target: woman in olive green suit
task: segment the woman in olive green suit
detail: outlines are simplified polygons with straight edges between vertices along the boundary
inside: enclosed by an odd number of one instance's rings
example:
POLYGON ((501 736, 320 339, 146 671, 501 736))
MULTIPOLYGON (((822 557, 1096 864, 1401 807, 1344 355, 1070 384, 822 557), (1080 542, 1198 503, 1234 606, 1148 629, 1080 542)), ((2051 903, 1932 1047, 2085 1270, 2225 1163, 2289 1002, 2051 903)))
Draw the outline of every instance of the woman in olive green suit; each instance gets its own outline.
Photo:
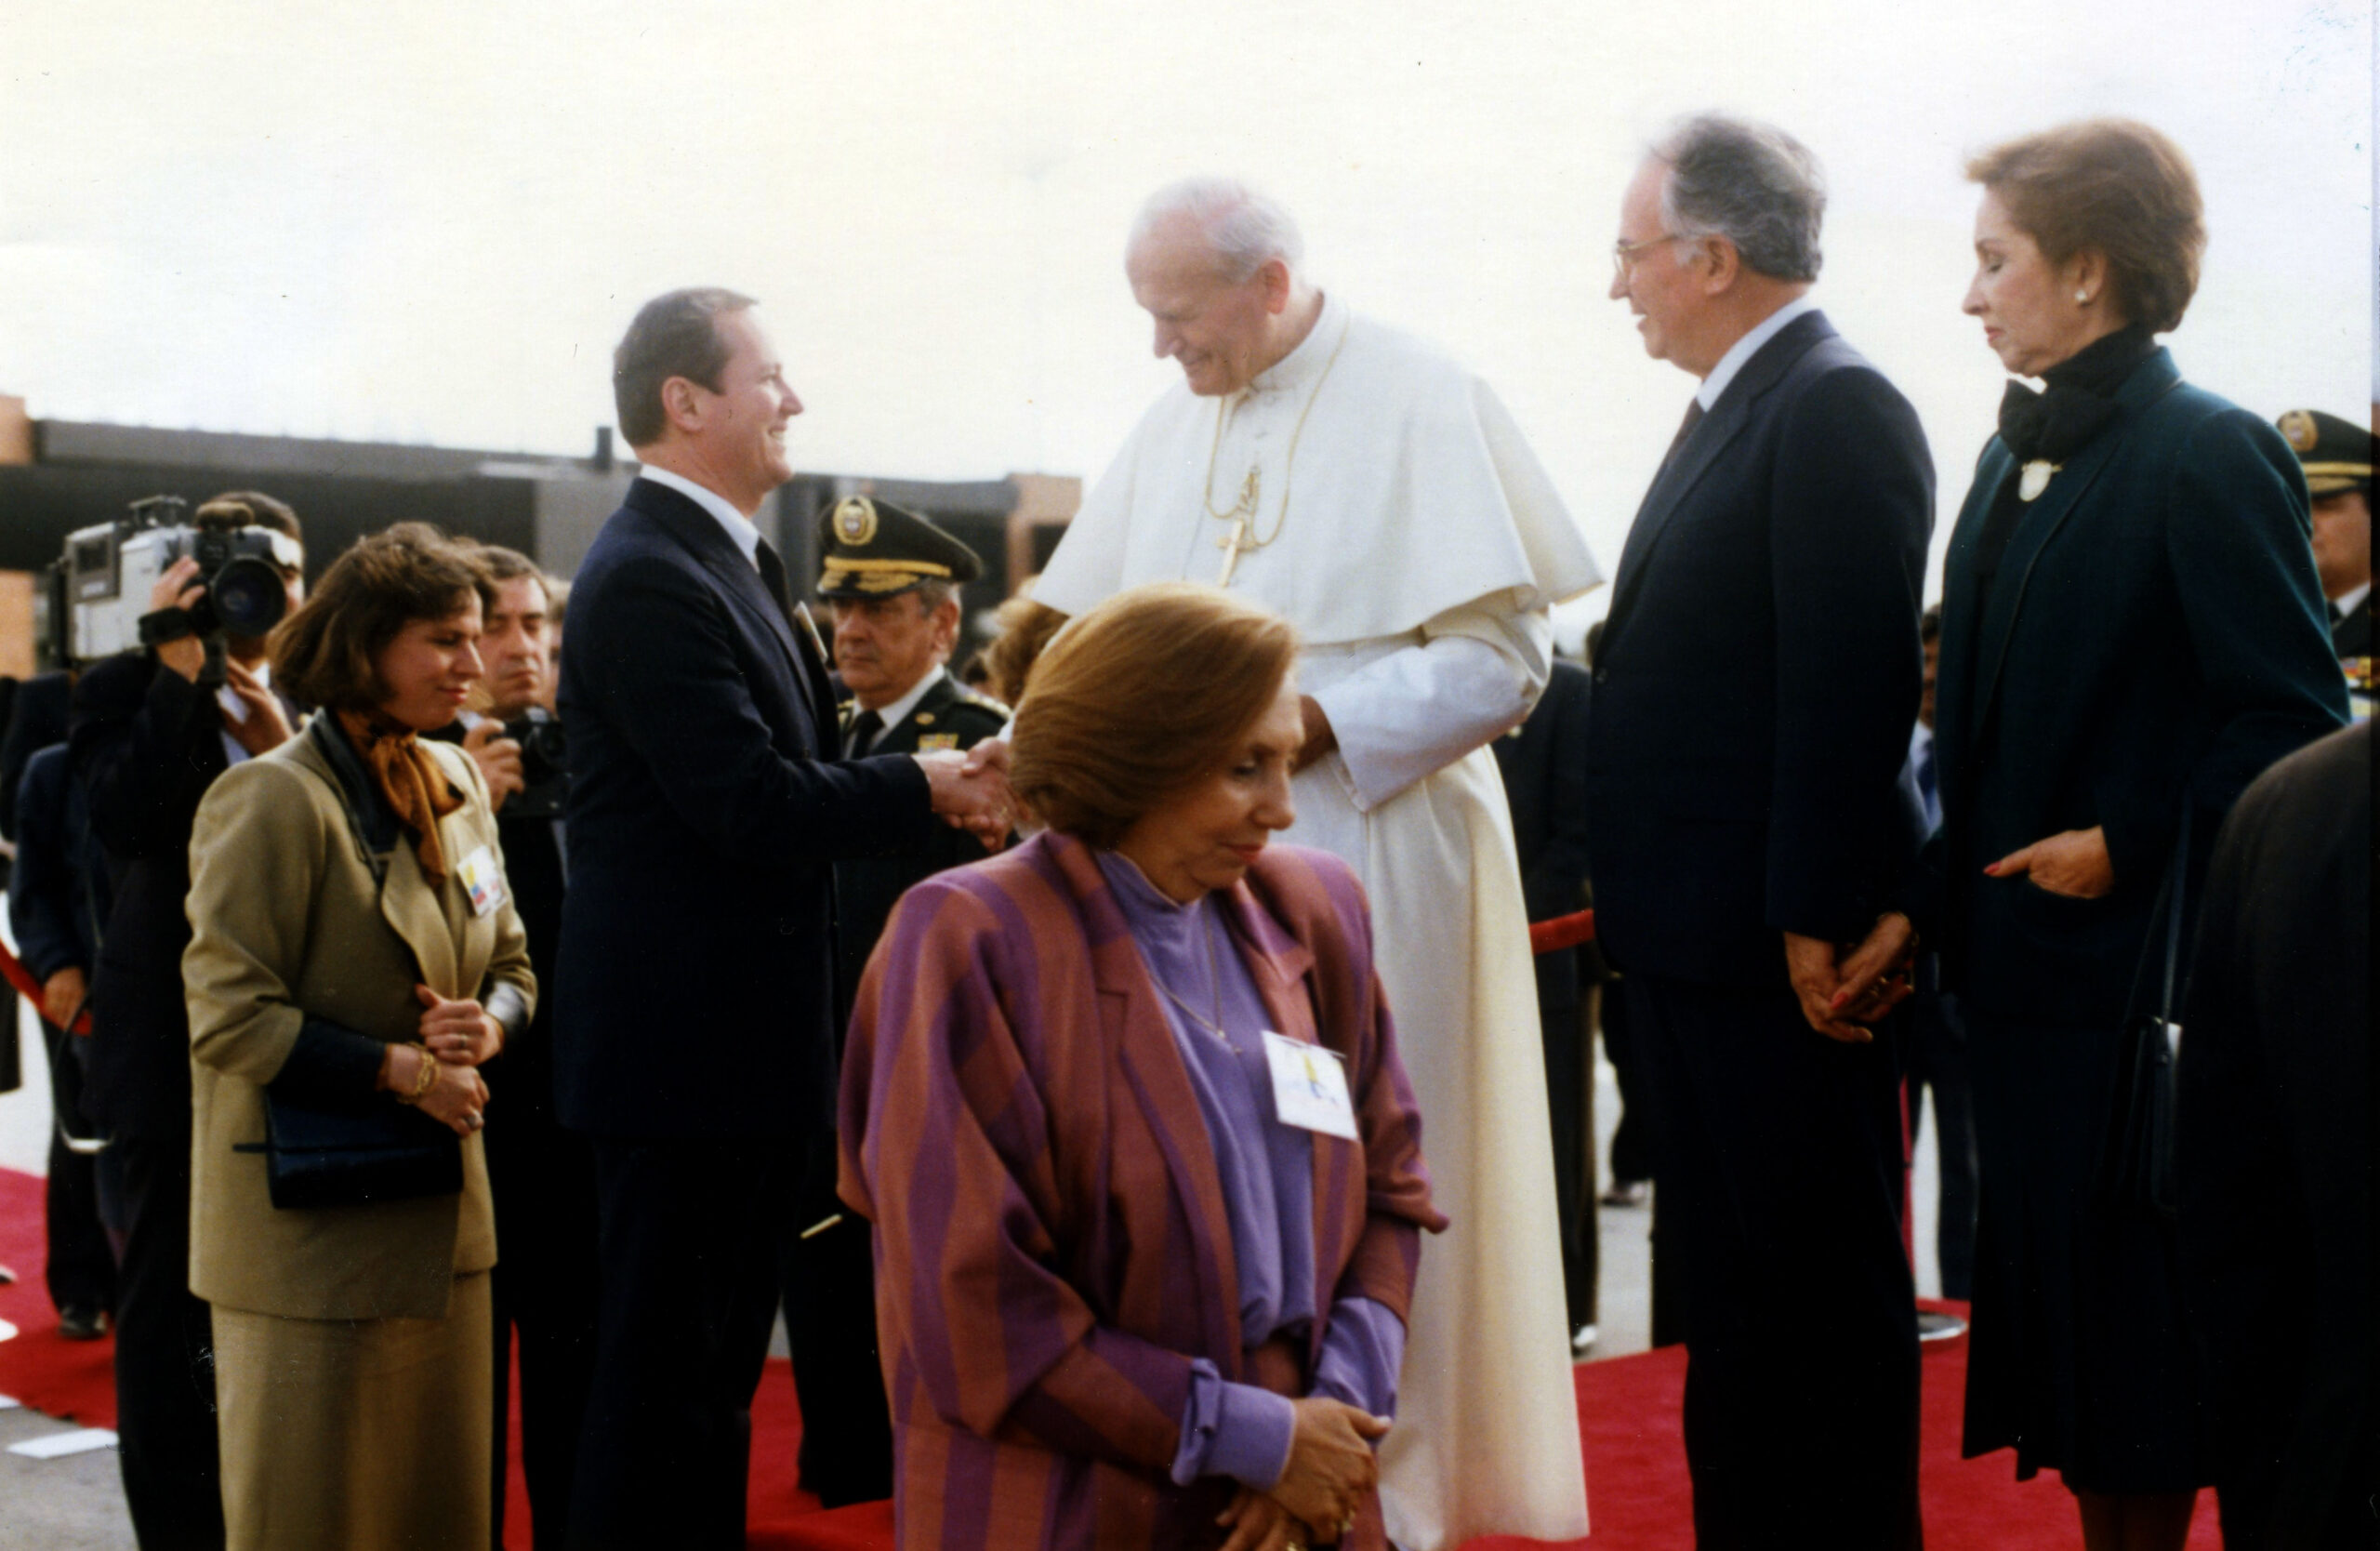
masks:
POLYGON ((492 1370, 488 1281, 496 1249, 479 1125, 488 1093, 475 1068, 527 1021, 535 991, 523 934, 504 882, 496 823, 483 779, 461 750, 416 737, 452 722, 481 667, 476 646, 490 584, 469 554, 428 526, 406 524, 362 541, 335 563, 310 601, 275 630, 271 658, 277 686, 320 709, 301 736, 219 777, 199 807, 192 842, 192 943, 183 959, 195 1080, 192 1289, 213 1305, 226 1526, 231 1547, 472 1547, 489 1543, 492 1370), (371 1118, 374 1106, 412 1105, 456 1134, 461 1189, 302 1209, 272 1205, 266 1156, 268 1095, 275 1107, 371 1118))

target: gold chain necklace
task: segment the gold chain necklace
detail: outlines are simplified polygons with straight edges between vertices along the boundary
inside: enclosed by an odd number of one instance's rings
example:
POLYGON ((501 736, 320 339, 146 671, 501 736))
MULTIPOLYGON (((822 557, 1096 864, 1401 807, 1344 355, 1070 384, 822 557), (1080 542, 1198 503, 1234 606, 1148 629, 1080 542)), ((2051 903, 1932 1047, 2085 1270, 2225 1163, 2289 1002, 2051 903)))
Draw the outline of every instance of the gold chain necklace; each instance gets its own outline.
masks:
POLYGON ((1228 588, 1241 553, 1265 547, 1278 538, 1286 522, 1294 476, 1294 459, 1306 420, 1347 341, 1352 326, 1352 311, 1342 323, 1342 334, 1299 415, 1285 459, 1282 495, 1272 533, 1258 538, 1252 531, 1261 496, 1261 468, 1252 462, 1233 507, 1220 511, 1212 506, 1212 484, 1226 407, 1219 399, 1209 466, 1202 488, 1202 503, 1211 518, 1231 524, 1230 530, 1216 545, 1225 554, 1217 585, 1228 588))
POLYGON ((1218 960, 1214 944, 1211 919, 1201 913, 1200 928, 1207 950, 1215 1014, 1211 1021, 1200 1014, 1152 972, 1151 978, 1160 991, 1186 1016, 1197 1026, 1230 1048, 1231 1042, 1223 1021, 1223 1001, 1218 960))

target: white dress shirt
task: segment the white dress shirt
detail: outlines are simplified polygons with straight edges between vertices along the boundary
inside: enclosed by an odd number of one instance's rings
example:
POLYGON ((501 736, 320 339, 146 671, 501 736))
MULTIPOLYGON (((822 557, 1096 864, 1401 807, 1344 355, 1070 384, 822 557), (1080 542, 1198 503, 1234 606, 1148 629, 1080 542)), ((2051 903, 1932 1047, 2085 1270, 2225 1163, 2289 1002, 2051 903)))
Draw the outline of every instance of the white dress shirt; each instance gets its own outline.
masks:
POLYGON ((1755 352, 1795 319, 1817 309, 1818 302, 1807 293, 1781 306, 1743 336, 1724 354, 1694 395, 1706 413, 1712 409, 1736 375, 1755 352))

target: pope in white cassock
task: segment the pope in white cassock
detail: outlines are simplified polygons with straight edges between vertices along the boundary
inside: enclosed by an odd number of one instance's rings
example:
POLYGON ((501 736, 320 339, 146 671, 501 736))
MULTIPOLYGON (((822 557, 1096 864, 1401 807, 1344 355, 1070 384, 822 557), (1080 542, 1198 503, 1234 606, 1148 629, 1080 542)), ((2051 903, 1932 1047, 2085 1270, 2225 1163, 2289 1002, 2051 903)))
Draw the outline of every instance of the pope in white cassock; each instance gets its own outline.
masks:
POLYGON ((1586 1505, 1566 1319, 1539 1020, 1514 841, 1490 742, 1525 717, 1550 674, 1549 606, 1603 581, 1558 496, 1503 405, 1484 383, 1431 346, 1355 313, 1301 277, 1299 235, 1278 205, 1229 180, 1198 179, 1164 189, 1144 208, 1127 249, 1133 298, 1154 318, 1156 353, 1177 360, 1187 379, 1156 402, 1085 502, 1036 589, 1037 601, 1072 615, 1129 586, 1167 578, 1216 582, 1277 610, 1302 631, 1305 730, 1289 842, 1329 849, 1357 868, 1371 898, 1381 971, 1420 1107, 1435 1203, 1453 1226, 1423 1248, 1395 1426, 1382 1449, 1387 1532, 1408 1551, 1430 1551, 1489 1532, 1563 1541, 1586 1532, 1586 1505))

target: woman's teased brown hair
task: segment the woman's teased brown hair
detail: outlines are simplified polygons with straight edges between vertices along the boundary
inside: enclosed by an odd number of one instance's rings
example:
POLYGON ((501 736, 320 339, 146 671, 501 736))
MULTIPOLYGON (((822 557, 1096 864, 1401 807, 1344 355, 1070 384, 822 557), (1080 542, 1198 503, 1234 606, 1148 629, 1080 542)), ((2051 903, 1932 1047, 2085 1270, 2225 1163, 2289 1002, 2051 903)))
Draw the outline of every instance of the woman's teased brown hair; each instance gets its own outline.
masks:
POLYGON ((476 595, 483 612, 493 606, 495 584, 470 546, 451 539, 429 524, 403 523, 361 539, 334 562, 302 606, 284 618, 269 638, 274 684, 302 703, 328 709, 364 709, 377 705, 390 693, 377 673, 373 660, 410 622, 450 617, 476 595))
POLYGON ((1998 196, 2016 225, 2031 236, 2045 258, 2056 265, 2087 249, 2106 256, 2113 301, 2126 321, 2161 333, 2178 327, 2197 287, 2206 238, 2201 197, 2191 163, 2176 145, 2160 131, 2135 121, 2109 118, 2078 122, 2008 141, 1971 158, 1965 176, 1998 196))
POLYGON ((1172 582, 1130 588, 1069 622, 1050 643, 1034 666, 1012 734, 1011 788, 1049 827, 1101 848, 1113 848, 1137 819, 1236 758, 1242 741, 1274 700, 1294 662, 1298 639, 1290 624, 1266 610, 1202 584, 1172 582))

